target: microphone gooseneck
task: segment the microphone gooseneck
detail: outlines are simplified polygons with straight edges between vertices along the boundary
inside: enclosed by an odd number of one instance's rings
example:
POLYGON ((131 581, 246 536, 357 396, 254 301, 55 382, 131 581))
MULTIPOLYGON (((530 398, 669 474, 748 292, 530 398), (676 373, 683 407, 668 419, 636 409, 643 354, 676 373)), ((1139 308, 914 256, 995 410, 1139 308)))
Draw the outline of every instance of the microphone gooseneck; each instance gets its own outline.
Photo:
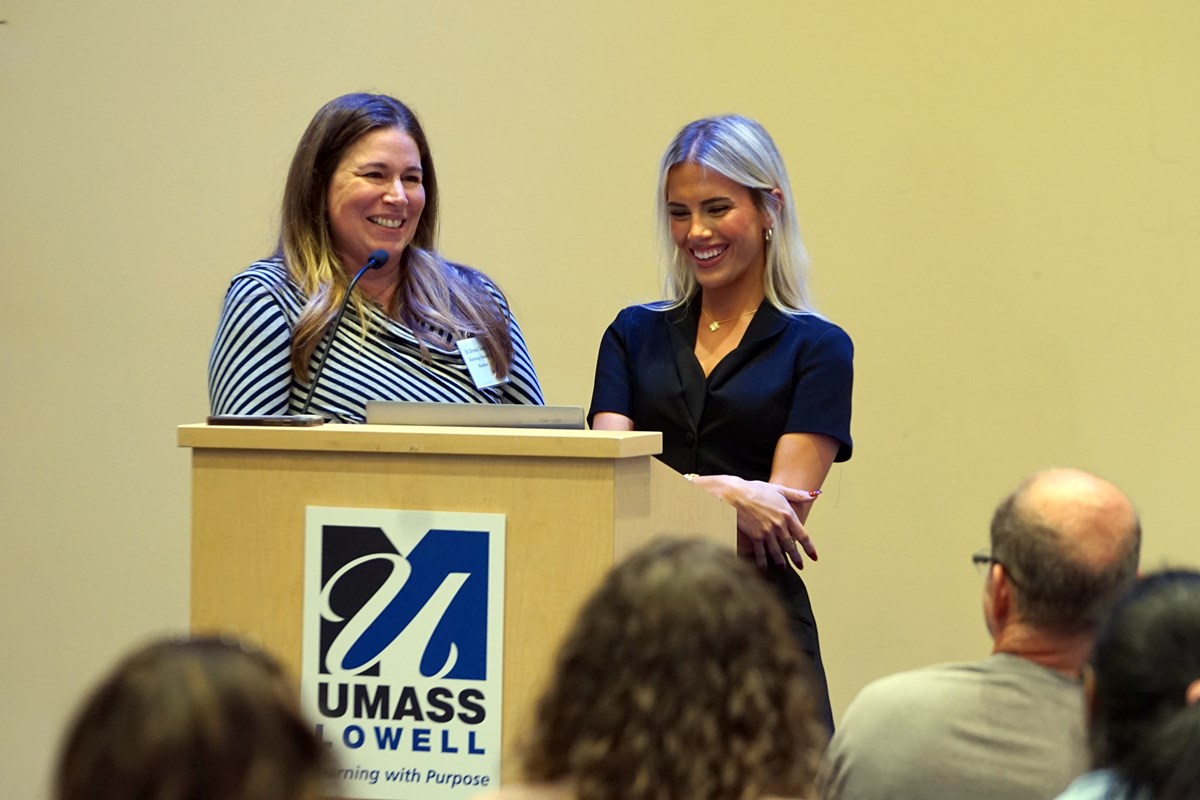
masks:
POLYGON ((360 268, 351 281, 329 328, 322 351, 317 361, 317 365, 300 414, 307 414, 334 340, 336 332, 356 284, 366 271, 380 268, 387 263, 389 256, 387 250, 379 249, 370 254, 364 266, 360 268))

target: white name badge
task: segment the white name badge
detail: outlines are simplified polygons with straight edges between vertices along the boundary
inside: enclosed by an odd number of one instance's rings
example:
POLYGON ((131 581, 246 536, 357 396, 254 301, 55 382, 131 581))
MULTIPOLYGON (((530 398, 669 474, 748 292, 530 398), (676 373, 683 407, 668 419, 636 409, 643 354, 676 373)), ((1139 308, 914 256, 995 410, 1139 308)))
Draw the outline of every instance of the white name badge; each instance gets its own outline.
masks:
POLYGON ((507 382, 495 374, 487 355, 479 341, 475 337, 456 341, 456 345, 462 356, 474 383, 479 390, 495 386, 507 382))

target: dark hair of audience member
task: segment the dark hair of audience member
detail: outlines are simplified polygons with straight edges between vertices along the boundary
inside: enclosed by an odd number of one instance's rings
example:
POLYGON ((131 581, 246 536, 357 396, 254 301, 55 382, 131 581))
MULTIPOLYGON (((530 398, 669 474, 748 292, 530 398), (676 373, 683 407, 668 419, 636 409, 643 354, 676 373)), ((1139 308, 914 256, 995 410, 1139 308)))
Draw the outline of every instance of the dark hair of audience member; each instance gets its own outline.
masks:
POLYGON ((1154 800, 1177 800, 1200 797, 1200 702, 1194 699, 1200 677, 1200 571, 1171 570, 1153 574, 1139 581, 1119 603, 1098 634, 1091 663, 1093 688, 1089 713, 1089 735, 1094 767, 1115 770, 1124 782, 1128 797, 1148 797, 1154 800), (1188 703, 1189 688, 1194 698, 1188 703))
POLYGON ((1092 630, 1136 577, 1140 547, 1140 524, 1135 516, 1127 550, 1119 557, 1097 566, 1075 557, 1063 536, 1037 518, 1036 514, 1022 506, 1021 497, 1031 481, 1027 481, 996 508, 991 525, 992 554, 1001 561, 1012 576, 1017 589, 1015 602, 1028 623, 1047 630, 1068 634, 1092 630))
POLYGON ((809 791, 826 734, 815 717, 806 661, 789 630, 785 612, 767 584, 731 551, 703 541, 663 540, 640 551, 614 569, 584 607, 560 651, 553 677, 538 706, 533 733, 524 753, 524 777, 532 783, 567 783, 575 800, 643 800, 671 798, 694 800, 750 800, 768 795, 801 796, 809 791))
POLYGON ((64 741, 57 776, 55 800, 301 800, 318 797, 325 749, 299 711, 297 693, 276 661, 265 654, 219 637, 154 642, 125 657, 84 702, 64 741))

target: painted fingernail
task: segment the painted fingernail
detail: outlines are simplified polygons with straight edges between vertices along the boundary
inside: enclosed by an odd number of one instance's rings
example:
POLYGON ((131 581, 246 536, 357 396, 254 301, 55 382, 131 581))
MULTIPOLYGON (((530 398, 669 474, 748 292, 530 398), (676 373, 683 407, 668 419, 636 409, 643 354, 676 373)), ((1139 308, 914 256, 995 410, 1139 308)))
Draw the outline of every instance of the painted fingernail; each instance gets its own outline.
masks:
POLYGON ((818 489, 811 491, 810 494, 814 498, 822 494, 822 490, 818 489))

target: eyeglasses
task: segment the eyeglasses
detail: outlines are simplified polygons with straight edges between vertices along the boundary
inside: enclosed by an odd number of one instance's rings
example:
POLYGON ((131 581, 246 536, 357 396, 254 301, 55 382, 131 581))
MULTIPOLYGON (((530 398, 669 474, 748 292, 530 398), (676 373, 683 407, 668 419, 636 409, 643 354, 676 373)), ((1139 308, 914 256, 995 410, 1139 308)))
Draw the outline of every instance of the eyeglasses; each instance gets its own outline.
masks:
POLYGON ((971 557, 972 562, 981 576, 986 576, 992 564, 998 564, 1003 568, 1010 582, 1015 586, 1019 586, 1010 568, 1002 561, 992 555, 990 548, 984 548, 975 552, 971 557))

